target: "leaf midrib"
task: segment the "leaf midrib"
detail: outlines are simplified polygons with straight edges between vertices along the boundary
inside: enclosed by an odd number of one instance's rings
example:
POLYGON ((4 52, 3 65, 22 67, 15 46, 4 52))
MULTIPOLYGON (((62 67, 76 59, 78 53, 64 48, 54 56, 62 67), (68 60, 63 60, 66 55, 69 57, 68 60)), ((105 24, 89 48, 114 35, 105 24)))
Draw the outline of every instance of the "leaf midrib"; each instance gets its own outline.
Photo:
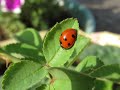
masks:
MULTIPOLYGON (((26 78, 30 78, 28 77, 32 76, 37 73, 40 69, 44 68, 45 67, 41 67, 39 68, 32 73, 28 75, 24 78, 18 81, 18 83, 26 79, 26 78)), ((32 84, 33 85, 36 83, 32 84)), ((16 88, 16 83, 15 86, 16 88)), ((5 87, 5 86, 4 85, 4 87, 5 87)), ((31 86, 30 85, 30 87, 31 87, 31 86)), ((28 88, 29 88, 29 87, 28 86, 28 88)))
MULTIPOLYGON (((56 56, 58 52, 58 50, 59 52, 61 47, 59 47, 55 54, 54 54, 48 62, 48 64, 52 61, 55 56, 56 56)), ((76 19, 73 23, 72 27, 75 25, 76 19)), ((61 29, 61 26, 60 27, 61 29)))

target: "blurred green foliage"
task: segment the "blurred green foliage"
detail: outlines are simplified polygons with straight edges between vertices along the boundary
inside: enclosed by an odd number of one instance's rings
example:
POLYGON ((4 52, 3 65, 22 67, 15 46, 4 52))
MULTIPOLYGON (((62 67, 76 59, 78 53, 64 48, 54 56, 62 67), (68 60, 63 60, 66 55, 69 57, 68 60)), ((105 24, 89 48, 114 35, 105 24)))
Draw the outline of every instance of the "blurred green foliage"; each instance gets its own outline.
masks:
POLYGON ((32 27, 38 30, 43 29, 47 29, 53 26, 55 23, 60 21, 66 18, 70 17, 67 11, 65 11, 65 10, 62 6, 61 8, 57 2, 54 2, 57 0, 49 0, 51 1, 47 0, 26 0, 26 2, 25 4, 22 8, 22 12, 20 16, 21 20, 24 22, 27 27, 32 27))
POLYGON ((104 63, 105 64, 113 64, 117 62, 118 63, 119 62, 120 64, 120 54, 119 56, 120 52, 120 48, 112 46, 101 46, 94 44, 91 45, 84 50, 80 56, 81 61, 83 59, 87 56, 93 55, 99 57, 104 63))
POLYGON ((4 13, 0 12, 0 31, 5 31, 5 32, 7 36, 7 37, 11 36, 11 32, 12 34, 22 30, 27 27, 35 28, 37 30, 43 30, 51 28, 55 23, 60 21, 66 18, 70 17, 70 15, 64 8, 59 6, 58 2, 55 1, 57 0, 49 0, 51 1, 47 0, 26 0, 25 3, 22 8, 22 12, 20 14, 8 13, 4 13))
POLYGON ((0 30, 4 31, 6 36, 9 37, 9 36, 13 36, 13 34, 24 29, 28 27, 33 28, 39 31, 40 30, 47 30, 51 28, 56 22, 59 22, 67 18, 73 17, 78 19, 80 23, 80 28, 86 32, 93 32, 95 25, 93 17, 90 15, 92 15, 87 8, 82 5, 81 5, 75 0, 63 0, 63 5, 60 5, 60 1, 58 0, 25 0, 25 4, 23 5, 21 9, 21 13, 19 14, 10 13, 6 13, 0 12, 0 30))
MULTIPOLYGON (((12 33, 15 33, 23 29, 25 26, 19 19, 19 15, 14 14, 10 13, 0 13, 0 32, 4 32, 4 35, 5 34, 7 35, 3 37, 7 37, 6 38, 11 36, 12 33)), ((3 34, 3 33, 0 33, 2 34, 3 34)))

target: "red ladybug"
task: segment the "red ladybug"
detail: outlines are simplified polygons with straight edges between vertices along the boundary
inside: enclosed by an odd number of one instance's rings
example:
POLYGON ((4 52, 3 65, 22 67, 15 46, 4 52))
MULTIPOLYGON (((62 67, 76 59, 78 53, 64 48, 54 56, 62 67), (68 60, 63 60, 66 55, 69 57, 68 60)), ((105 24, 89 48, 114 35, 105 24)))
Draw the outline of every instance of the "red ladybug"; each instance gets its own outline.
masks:
POLYGON ((62 48, 67 49, 71 48, 74 44, 76 40, 77 36, 77 31, 75 29, 69 28, 71 29, 65 29, 67 30, 63 31, 60 37, 60 44, 62 48))

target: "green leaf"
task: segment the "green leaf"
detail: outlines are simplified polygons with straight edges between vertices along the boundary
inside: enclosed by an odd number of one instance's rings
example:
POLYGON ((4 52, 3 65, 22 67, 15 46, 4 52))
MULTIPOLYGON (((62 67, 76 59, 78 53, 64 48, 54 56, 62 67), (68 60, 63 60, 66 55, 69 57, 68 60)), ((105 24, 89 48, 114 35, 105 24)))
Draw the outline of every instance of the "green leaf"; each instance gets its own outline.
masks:
POLYGON ((22 31, 18 33, 17 33, 15 37, 21 42, 29 44, 38 48, 41 50, 42 50, 42 40, 39 34, 35 29, 29 28, 27 29, 22 31))
POLYGON ((1 75, 0 77, 0 90, 2 90, 2 81, 3 77, 1 75))
POLYGON ((59 39, 62 32, 67 29, 69 28, 73 28, 77 30, 79 30, 79 25, 77 20, 75 19, 69 18, 71 19, 67 19, 63 21, 60 23, 58 23, 49 31, 44 40, 43 47, 43 53, 46 59, 48 64, 51 66, 60 66, 66 63, 67 61, 67 59, 68 61, 70 57, 73 52, 75 44, 71 49, 69 49, 67 50, 62 48, 60 45, 59 39))
POLYGON ((6 63, 12 61, 10 62, 17 63, 15 62, 20 62, 20 59, 18 59, 12 56, 1 48, 0 49, 0 57, 4 59, 2 60, 5 60, 6 63))
POLYGON ((120 64, 111 64, 113 65, 109 65, 103 66, 97 69, 90 73, 91 76, 94 77, 106 79, 110 80, 114 82, 119 82, 120 84, 120 64))
POLYGON ((21 58, 19 59, 24 58, 33 58, 37 60, 45 60, 43 55, 42 54, 36 47, 29 45, 25 43, 17 43, 15 44, 11 44, 6 46, 2 48, 5 52, 17 58, 21 58))
POLYGON ((81 60, 87 56, 93 55, 99 57, 102 62, 104 62, 105 65, 113 64, 117 64, 120 63, 120 57, 119 52, 120 54, 120 48, 112 46, 102 46, 94 44, 92 44, 86 48, 85 49, 80 55, 80 60, 81 60))
POLYGON ((94 84, 94 78, 92 78, 86 75, 73 71, 62 68, 51 68, 49 71, 49 72, 52 76, 52 78, 54 81, 50 83, 46 89, 44 90, 67 90, 65 89, 70 90, 92 90, 92 88, 94 84))
POLYGON ((95 86, 93 90, 115 90, 117 89, 113 89, 113 85, 114 85, 112 81, 103 79, 104 80, 96 79, 95 82, 95 86))
POLYGON ((49 82, 48 74, 45 78, 38 83, 32 87, 27 90, 44 90, 47 86, 47 82, 49 82))
POLYGON ((44 89, 48 86, 45 84, 44 84, 39 87, 34 90, 46 90, 44 89))
POLYGON ((76 59, 76 58, 84 49, 90 42, 90 39, 82 36, 78 36, 78 38, 76 42, 74 51, 72 55, 70 57, 69 61, 68 61, 66 66, 68 67, 69 66, 73 64, 76 59))
POLYGON ((41 65, 38 63, 31 61, 21 61, 21 62, 13 64, 9 67, 5 73, 5 75, 4 75, 2 84, 3 84, 2 88, 5 90, 26 90, 32 87, 36 84, 40 82, 47 74, 47 70, 45 70, 45 68, 41 65))
POLYGON ((120 84, 116 83, 115 83, 112 81, 105 79, 97 78, 95 81, 95 86, 93 90, 120 90, 120 84))
POLYGON ((103 65, 103 62, 99 60, 96 56, 89 56, 87 57, 79 63, 77 67, 76 66, 76 71, 81 72, 88 72, 86 73, 90 72, 95 69, 98 68, 103 65))

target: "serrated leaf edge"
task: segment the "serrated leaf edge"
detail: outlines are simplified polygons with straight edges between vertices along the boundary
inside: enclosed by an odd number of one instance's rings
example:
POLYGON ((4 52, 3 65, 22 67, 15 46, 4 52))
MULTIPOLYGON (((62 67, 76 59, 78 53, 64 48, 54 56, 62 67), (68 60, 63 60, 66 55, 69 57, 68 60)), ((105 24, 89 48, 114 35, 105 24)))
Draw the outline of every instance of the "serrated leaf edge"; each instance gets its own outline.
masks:
MULTIPOLYGON (((49 33, 50 33, 54 30, 55 27, 56 29, 57 25, 61 24, 66 21, 69 20, 73 20, 77 21, 78 24, 78 20, 75 18, 68 18, 64 20, 58 23, 58 22, 49 30, 51 31, 47 31, 49 32, 47 33, 43 42, 43 49, 42 49, 44 57, 46 58, 44 54, 45 42, 47 39, 46 39, 49 33)), ((48 64, 51 60, 52 60, 53 59, 49 60, 48 64)), ((56 51, 59 51, 60 47, 59 49, 56 51)), ((46 61, 47 61, 47 60, 46 59, 46 61)))
MULTIPOLYGON (((72 62, 71 62, 65 67, 68 67, 74 63, 79 55, 81 54, 79 53, 83 53, 82 52, 88 45, 89 47, 90 41, 90 39, 86 37, 82 36, 82 39, 84 37, 85 38, 89 41, 88 42, 84 47, 84 48, 80 50, 82 51, 78 51, 80 52, 73 58, 72 62)), ((71 54, 71 56, 72 56, 72 55, 71 54)))
MULTIPOLYGON (((14 63, 11 65, 9 67, 4 73, 4 75, 2 81, 2 89, 5 90, 5 88, 3 87, 5 87, 4 83, 6 82, 7 75, 8 75, 10 71, 11 73, 11 68, 14 68, 14 66, 22 63, 23 62, 33 62, 35 61, 31 61, 27 60, 26 61, 22 61, 15 63, 14 63)), ((36 63, 37 62, 35 62, 35 63, 36 63)))
MULTIPOLYGON (((44 38, 43 44, 43 48, 46 46, 44 45, 47 37, 50 32, 52 32, 57 25, 63 23, 63 22, 68 20, 71 19, 71 20, 75 18, 68 18, 64 20, 59 23, 57 22, 46 34, 44 38)), ((76 20, 77 20, 77 19, 76 18, 76 20)), ((44 50, 43 51, 44 53, 44 50)))
POLYGON ((95 69, 90 73, 88 74, 90 75, 98 70, 101 70, 99 69, 111 66, 120 66, 120 64, 111 64, 107 65, 104 65, 96 69, 95 69))
MULTIPOLYGON (((34 48, 34 49, 38 49, 37 48, 33 46, 26 43, 11 43, 13 44, 9 44, 1 48, 4 52, 8 54, 5 50, 4 49, 10 46, 14 47, 12 46, 14 45, 20 45, 25 44, 30 46, 34 48)), ((27 56, 23 55, 24 58, 34 58, 30 56, 27 56)), ((24 59, 22 58, 14 57, 18 59, 24 59)), ((14 52, 14 53, 19 54, 21 53, 14 52)), ((12 55, 9 54, 11 57, 12 55)))
POLYGON ((13 67, 17 64, 22 63, 20 62, 16 62, 18 63, 13 63, 13 64, 8 67, 10 68, 6 68, 8 69, 4 72, 4 75, 2 81, 2 89, 5 90, 4 87, 5 87, 4 83, 7 77, 7 75, 10 71, 12 67, 13 67))

